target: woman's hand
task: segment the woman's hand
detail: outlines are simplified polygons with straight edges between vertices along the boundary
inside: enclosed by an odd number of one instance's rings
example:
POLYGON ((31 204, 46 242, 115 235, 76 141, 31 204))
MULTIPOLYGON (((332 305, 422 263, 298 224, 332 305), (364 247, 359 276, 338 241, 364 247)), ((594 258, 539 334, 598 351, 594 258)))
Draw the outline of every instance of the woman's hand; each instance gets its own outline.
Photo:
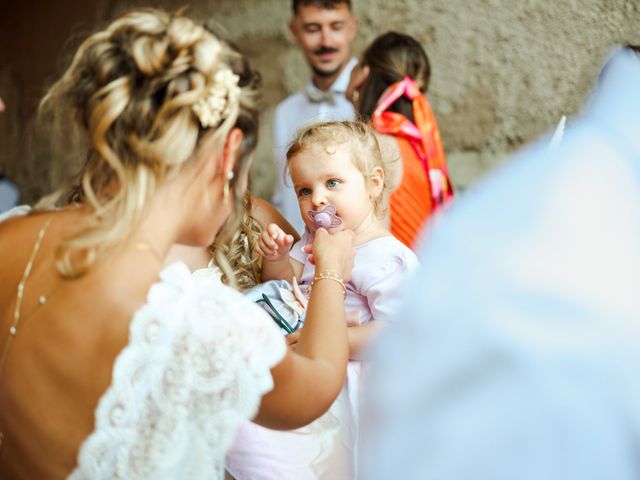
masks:
POLYGON ((266 259, 270 261, 278 260, 287 255, 293 243, 294 239, 292 235, 285 233, 276 223, 270 223, 267 227, 261 234, 256 245, 256 251, 266 259))
POLYGON ((329 271, 337 274, 341 276, 345 282, 350 280, 354 263, 355 254, 354 237, 354 233, 350 230, 346 230, 330 233, 325 228, 318 228, 314 235, 314 241, 312 246, 305 246, 305 250, 313 255, 312 261, 316 266, 316 272, 320 273, 329 271))
MULTIPOLYGON (((324 281, 314 287, 308 305, 303 329, 286 336, 287 352, 282 362, 271 370, 274 381, 274 389, 263 397, 260 411, 255 420, 259 424, 272 428, 295 428, 308 423, 326 412, 343 388, 349 354, 348 338, 345 317, 344 297, 338 288, 336 282, 324 281), (282 411, 294 411, 287 418, 288 423, 282 419, 282 411)), ((348 230, 333 233, 321 228, 315 231, 313 245, 305 245, 305 251, 314 255, 317 274, 330 272, 342 276, 345 282, 350 279, 355 256, 354 233, 348 230)))

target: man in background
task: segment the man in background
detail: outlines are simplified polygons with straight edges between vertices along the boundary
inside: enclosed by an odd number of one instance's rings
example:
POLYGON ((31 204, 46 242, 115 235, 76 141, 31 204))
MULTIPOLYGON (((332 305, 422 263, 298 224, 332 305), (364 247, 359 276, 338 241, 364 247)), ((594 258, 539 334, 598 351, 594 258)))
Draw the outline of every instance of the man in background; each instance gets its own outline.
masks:
POLYGON ((319 121, 340 120, 353 120, 355 116, 353 107, 344 95, 348 84, 351 71, 357 62, 351 55, 351 45, 357 33, 357 22, 351 11, 351 2, 347 0, 293 0, 292 6, 294 16, 289 25, 292 35, 301 48, 312 73, 310 82, 305 89, 289 96, 277 106, 273 123, 273 142, 277 168, 277 182, 272 202, 298 232, 302 232, 304 226, 300 213, 296 196, 285 168, 286 163, 285 154, 288 146, 298 129, 305 125, 319 121))

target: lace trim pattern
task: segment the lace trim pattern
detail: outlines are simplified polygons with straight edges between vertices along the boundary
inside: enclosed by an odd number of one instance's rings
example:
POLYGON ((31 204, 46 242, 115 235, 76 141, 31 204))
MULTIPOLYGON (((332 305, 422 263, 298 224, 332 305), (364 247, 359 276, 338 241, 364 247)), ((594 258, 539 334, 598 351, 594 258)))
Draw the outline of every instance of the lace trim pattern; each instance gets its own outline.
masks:
POLYGON ((192 276, 184 264, 178 263, 166 268, 161 274, 161 281, 150 288, 147 304, 136 313, 130 327, 130 342, 119 355, 114 365, 111 385, 97 406, 95 430, 81 446, 76 470, 68 478, 75 479, 198 478, 223 478, 223 460, 239 425, 256 414, 261 396, 273 388, 273 381, 269 370, 283 358, 286 347, 279 331, 262 310, 248 302, 238 293, 220 283, 217 274, 192 276))

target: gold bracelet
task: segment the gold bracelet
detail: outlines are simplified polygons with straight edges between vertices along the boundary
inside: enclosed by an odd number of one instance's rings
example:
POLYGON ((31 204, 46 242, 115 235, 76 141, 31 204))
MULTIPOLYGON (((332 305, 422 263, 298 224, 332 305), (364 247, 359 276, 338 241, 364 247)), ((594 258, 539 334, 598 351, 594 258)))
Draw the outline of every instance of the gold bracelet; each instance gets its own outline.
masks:
POLYGON ((332 280, 336 282, 342 287, 344 296, 346 297, 346 287, 343 278, 339 275, 333 272, 322 272, 314 277, 310 285, 309 292, 309 296, 310 298, 313 287, 316 282, 320 280, 327 279, 332 280))

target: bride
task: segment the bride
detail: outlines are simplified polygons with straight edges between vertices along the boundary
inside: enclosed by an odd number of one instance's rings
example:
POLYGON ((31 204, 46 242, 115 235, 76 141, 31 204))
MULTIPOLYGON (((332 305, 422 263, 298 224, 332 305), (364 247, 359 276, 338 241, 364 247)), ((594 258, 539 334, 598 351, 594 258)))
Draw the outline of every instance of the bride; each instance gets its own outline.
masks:
POLYGON ((223 478, 223 458, 238 425, 249 417, 268 427, 286 429, 302 426, 321 415, 337 396, 343 382, 347 359, 342 281, 350 277, 354 251, 352 232, 318 233, 311 248, 318 271, 336 273, 316 278, 305 327, 294 352, 287 349, 281 334, 266 313, 211 275, 192 276, 183 262, 163 266, 165 256, 173 244, 208 245, 234 210, 245 189, 248 169, 257 134, 257 78, 242 57, 200 25, 181 15, 169 15, 157 10, 137 10, 114 20, 106 29, 90 36, 79 48, 68 70, 41 101, 43 113, 69 112, 86 134, 86 163, 78 177, 72 204, 60 209, 39 207, 24 216, 15 214, 0 224, 0 250, 3 260, 0 281, 0 478, 223 478))

